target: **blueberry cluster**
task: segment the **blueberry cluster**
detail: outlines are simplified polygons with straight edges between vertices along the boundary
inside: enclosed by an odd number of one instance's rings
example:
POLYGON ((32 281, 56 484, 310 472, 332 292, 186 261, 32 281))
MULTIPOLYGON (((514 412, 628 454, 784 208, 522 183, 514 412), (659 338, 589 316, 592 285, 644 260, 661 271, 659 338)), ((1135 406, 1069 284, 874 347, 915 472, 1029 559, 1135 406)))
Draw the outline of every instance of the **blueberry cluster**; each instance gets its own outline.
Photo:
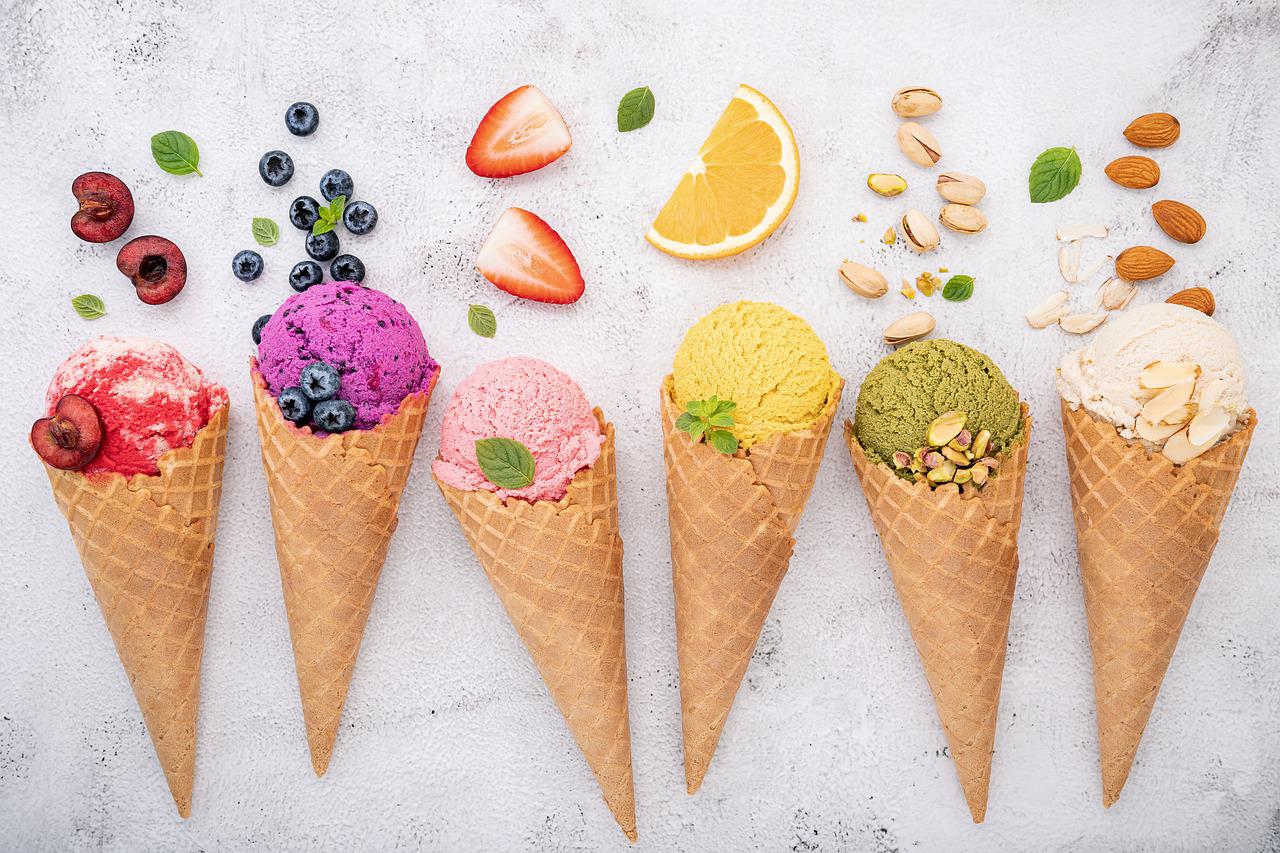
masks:
POLYGON ((314 428, 329 433, 345 432, 354 426, 356 411, 350 402, 337 398, 341 385, 340 376, 337 370, 324 362, 313 362, 301 370, 298 386, 286 388, 278 396, 277 401, 283 417, 298 425, 310 425, 314 428))

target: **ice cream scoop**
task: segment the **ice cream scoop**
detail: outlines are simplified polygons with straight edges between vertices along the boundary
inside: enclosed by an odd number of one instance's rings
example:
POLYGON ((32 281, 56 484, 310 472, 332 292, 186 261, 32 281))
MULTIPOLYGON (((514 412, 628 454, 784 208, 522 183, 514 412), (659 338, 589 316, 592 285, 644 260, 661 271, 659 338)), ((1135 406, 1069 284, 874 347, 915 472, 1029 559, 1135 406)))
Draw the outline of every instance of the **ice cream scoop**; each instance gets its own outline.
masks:
POLYGON ((464 491, 485 490, 496 492, 501 498, 513 497, 528 500, 560 500, 576 472, 595 463, 605 438, 582 388, 568 375, 541 360, 514 356, 480 366, 458 386, 444 414, 439 458, 433 464, 434 475, 445 484, 464 491), (525 488, 505 491, 487 479, 477 460, 476 441, 489 438, 511 438, 526 445, 535 460, 534 482, 525 488))
POLYGON ((1229 418, 1223 435, 1235 432, 1248 418, 1249 407, 1244 386, 1244 368, 1233 336, 1222 324, 1199 311, 1177 304, 1151 303, 1113 315, 1087 346, 1066 354, 1060 362, 1057 378, 1058 392, 1071 407, 1082 407, 1095 417, 1115 425, 1125 438, 1136 438, 1139 417, 1158 390, 1148 374, 1144 385, 1144 371, 1153 364, 1194 366, 1198 369, 1188 402, 1198 406, 1206 392, 1217 396, 1217 404, 1229 418))
POLYGON ((882 359, 870 372, 860 388, 855 411, 854 434, 869 458, 892 465, 894 452, 910 453, 929 444, 928 427, 945 412, 963 412, 967 416, 964 422, 970 431, 989 430, 991 447, 1005 449, 1021 437, 1023 427, 1019 396, 989 356, 946 338, 910 343, 882 359))
POLYGON ((45 395, 45 412, 52 416, 63 398, 72 394, 90 402, 100 415, 104 431, 99 453, 82 471, 87 474, 114 472, 126 475, 159 473, 156 461, 166 450, 190 446, 196 435, 228 401, 226 389, 214 383, 170 345, 144 337, 98 337, 86 343, 70 355, 56 371, 45 395))
POLYGON ((420 327, 404 306, 381 292, 350 282, 330 282, 312 287, 287 299, 261 330, 258 362, 269 391, 277 398, 284 389, 299 386, 302 370, 319 361, 335 369, 342 379, 338 397, 355 407, 354 428, 363 430, 376 426, 385 416, 396 411, 406 396, 426 390, 440 366, 429 354, 420 327))
POLYGON ((682 409, 691 401, 716 397, 736 403, 734 430, 741 448, 748 448, 775 433, 802 430, 815 424, 842 381, 831 366, 824 343, 804 320, 775 304, 743 301, 720 306, 697 322, 687 333, 676 354, 673 371, 673 392, 676 404, 682 409))

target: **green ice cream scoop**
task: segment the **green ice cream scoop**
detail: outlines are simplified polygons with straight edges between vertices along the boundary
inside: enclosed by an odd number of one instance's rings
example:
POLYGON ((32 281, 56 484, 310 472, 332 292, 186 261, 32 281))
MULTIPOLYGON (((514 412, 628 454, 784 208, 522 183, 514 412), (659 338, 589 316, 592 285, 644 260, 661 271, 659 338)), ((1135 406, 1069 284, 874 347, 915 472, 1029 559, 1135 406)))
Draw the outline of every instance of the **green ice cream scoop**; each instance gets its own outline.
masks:
POLYGON ((1024 437, 1019 396, 990 357, 964 345, 943 338, 911 343, 886 357, 865 377, 856 402, 854 434, 869 457, 892 466, 894 451, 912 452, 926 444, 926 433, 930 423, 945 411, 967 412, 966 426, 974 432, 983 429, 991 431, 991 446, 1001 452, 1024 437))

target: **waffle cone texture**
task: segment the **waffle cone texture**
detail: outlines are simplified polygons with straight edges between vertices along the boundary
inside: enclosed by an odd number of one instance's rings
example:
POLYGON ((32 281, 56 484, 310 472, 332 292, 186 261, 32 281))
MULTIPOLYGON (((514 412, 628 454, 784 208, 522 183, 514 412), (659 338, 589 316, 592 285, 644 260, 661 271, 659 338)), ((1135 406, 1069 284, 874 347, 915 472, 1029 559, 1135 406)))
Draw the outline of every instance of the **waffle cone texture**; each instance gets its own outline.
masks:
POLYGON ((1093 660, 1104 807, 1113 804, 1121 793, 1187 615, 1219 537, 1220 527, 1258 420, 1252 409, 1246 427, 1182 467, 1120 436, 1116 428, 1062 402, 1061 407, 1082 581, 1093 660))
POLYGON ((1000 467, 980 492, 962 495, 953 483, 931 490, 928 484, 904 480, 887 466, 869 459, 853 433, 852 424, 846 424, 846 441, 931 690, 963 792, 975 824, 985 819, 1008 630, 1018 568, 1018 539, 1031 421, 1023 404, 1023 439, 1000 457, 1000 467))
POLYGON ((490 491, 464 491, 435 480, 438 485, 602 789, 603 797, 623 832, 633 842, 637 838, 628 707, 622 562, 623 544, 618 532, 614 430, 595 409, 605 440, 595 464, 576 473, 563 499, 528 502, 514 497, 505 501, 490 491))
POLYGON ((228 409, 224 405, 196 435, 190 447, 169 450, 158 459, 159 475, 84 474, 45 466, 55 500, 67 520, 87 576, 128 677, 179 814, 185 819, 190 813, 194 774, 201 663, 228 423, 228 409))
POLYGON ((398 507, 411 467, 435 380, 426 391, 405 397, 398 410, 373 428, 319 437, 286 421, 253 360, 251 370, 257 420, 284 597, 313 768, 318 776, 327 772, 340 719, 388 545, 398 523, 398 507))
POLYGON ((680 412, 673 395, 673 377, 666 376, 660 390, 679 664, 685 773, 688 793, 695 793, 703 781, 766 618, 788 566, 794 544, 793 535, 816 478, 843 387, 842 382, 813 426, 805 430, 774 434, 761 443, 729 456, 675 428, 680 412))

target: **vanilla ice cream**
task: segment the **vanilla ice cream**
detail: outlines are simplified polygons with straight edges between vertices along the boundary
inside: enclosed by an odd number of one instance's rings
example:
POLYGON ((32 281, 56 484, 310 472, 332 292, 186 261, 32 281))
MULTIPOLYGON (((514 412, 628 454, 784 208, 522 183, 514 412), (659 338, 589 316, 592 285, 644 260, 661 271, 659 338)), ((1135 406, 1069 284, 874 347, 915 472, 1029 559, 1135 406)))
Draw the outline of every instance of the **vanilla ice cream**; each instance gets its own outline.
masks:
POLYGON ((1221 379, 1219 403, 1231 420, 1226 435, 1239 429, 1247 419, 1248 405, 1244 385, 1244 370, 1234 338, 1224 326, 1199 311, 1180 305, 1156 302, 1111 315, 1087 347, 1066 354, 1059 364, 1057 386, 1063 400, 1117 426, 1124 438, 1135 438, 1135 422, 1144 405, 1152 399, 1153 392, 1140 386, 1139 377, 1145 367, 1155 362, 1195 362, 1202 370, 1191 402, 1198 402, 1200 392, 1216 379, 1221 379))

